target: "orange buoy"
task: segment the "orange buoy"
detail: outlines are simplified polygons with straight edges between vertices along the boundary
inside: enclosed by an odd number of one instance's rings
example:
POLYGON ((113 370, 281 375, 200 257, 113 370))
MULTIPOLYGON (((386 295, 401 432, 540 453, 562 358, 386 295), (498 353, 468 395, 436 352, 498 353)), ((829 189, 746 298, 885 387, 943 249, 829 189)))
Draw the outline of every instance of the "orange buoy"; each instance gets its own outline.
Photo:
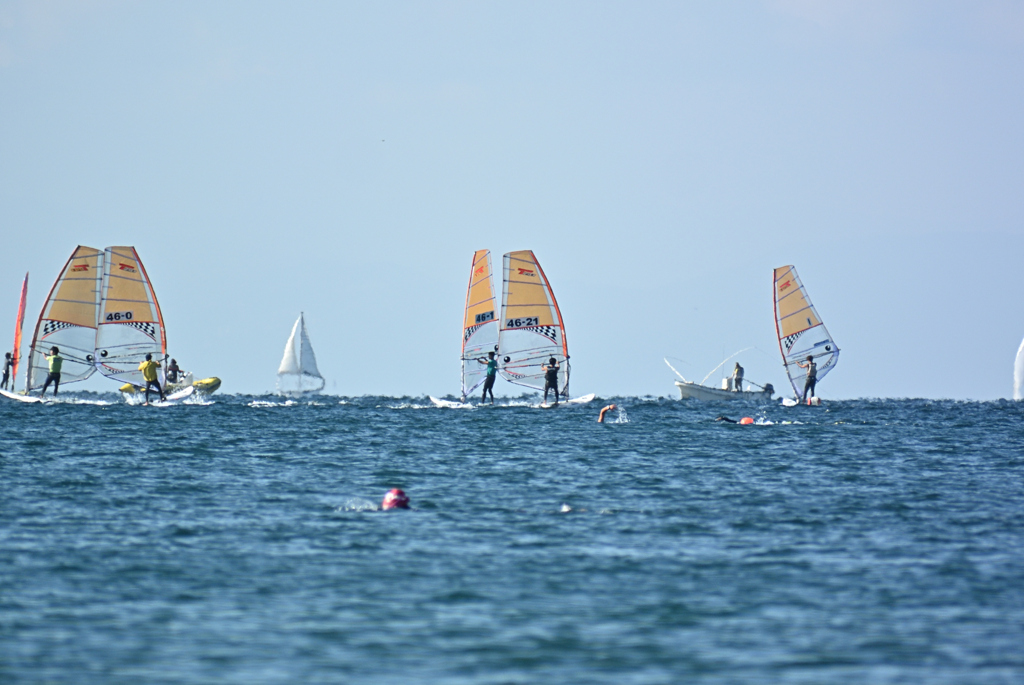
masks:
POLYGON ((739 422, 739 424, 744 425, 750 425, 754 423, 754 422, 753 418, 749 417, 743 417, 739 422))

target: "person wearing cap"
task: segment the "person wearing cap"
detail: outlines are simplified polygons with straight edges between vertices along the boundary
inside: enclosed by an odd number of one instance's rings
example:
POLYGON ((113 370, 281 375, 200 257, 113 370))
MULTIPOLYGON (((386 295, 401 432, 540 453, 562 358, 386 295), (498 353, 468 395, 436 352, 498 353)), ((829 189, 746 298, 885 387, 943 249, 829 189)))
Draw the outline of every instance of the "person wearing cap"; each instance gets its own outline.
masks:
POLYGON ((479 363, 487 365, 485 381, 483 387, 483 393, 481 399, 481 403, 485 402, 488 392, 490 392, 491 400, 491 404, 494 404, 493 386, 495 381, 498 364, 494 351, 490 351, 487 358, 482 357, 477 359, 479 363))
POLYGON ((545 374, 544 399, 544 403, 546 404, 549 389, 554 391, 554 406, 558 405, 559 392, 557 387, 558 381, 559 364, 555 358, 551 357, 547 365, 542 365, 542 370, 545 374))
POLYGON ((48 363, 48 374, 45 380, 40 396, 44 396, 47 389, 50 383, 54 382, 54 396, 58 395, 58 389, 60 381, 62 365, 64 359, 60 356, 58 347, 55 346, 51 348, 51 354, 44 357, 48 363))
POLYGON ((172 358, 167 369, 166 380, 168 384, 173 384, 178 382, 178 374, 180 373, 180 369, 175 359, 172 358))
POLYGON ((801 402, 806 401, 809 391, 812 398, 814 396, 816 381, 816 364, 813 360, 813 356, 809 355, 806 358, 806 363, 802 362, 796 364, 801 368, 806 368, 807 372, 803 394, 801 398, 801 402))
POLYGON ((382 502, 381 510, 402 509, 410 509, 410 500, 403 490, 396 488, 392 488, 385 496, 382 502))
POLYGON ((145 404, 149 405, 149 391, 151 386, 155 387, 159 395, 160 400, 164 401, 165 397, 161 386, 158 379, 158 369, 161 367, 159 363, 152 361, 152 354, 146 354, 145 360, 139 365, 138 370, 142 371, 145 382, 145 404))
POLYGON ((606 413, 616 409, 616 404, 611 404, 606 406, 600 410, 599 415, 597 422, 600 423, 604 423, 606 413))

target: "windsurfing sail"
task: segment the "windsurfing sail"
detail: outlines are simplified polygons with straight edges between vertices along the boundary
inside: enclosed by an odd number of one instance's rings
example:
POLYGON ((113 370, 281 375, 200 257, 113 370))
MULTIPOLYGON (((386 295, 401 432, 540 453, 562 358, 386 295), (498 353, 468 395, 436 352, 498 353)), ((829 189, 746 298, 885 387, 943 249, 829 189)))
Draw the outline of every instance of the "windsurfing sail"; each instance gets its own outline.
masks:
POLYGON ((95 367, 103 376, 140 387, 146 385, 142 373, 138 368, 148 354, 161 364, 166 356, 166 333, 161 311, 148 275, 134 247, 128 246, 106 247, 94 359, 95 367))
POLYGON ((284 394, 300 394, 318 392, 324 388, 325 380, 320 374, 304 321, 304 314, 300 313, 285 347, 284 354, 278 372, 278 391, 284 394))
POLYGON ((821 320, 807 295, 794 267, 790 265, 774 269, 774 309, 777 333, 785 370, 797 397, 801 395, 806 377, 806 369, 798 366, 798 362, 805 362, 808 356, 813 358, 817 367, 816 378, 818 382, 834 368, 838 360, 839 350, 821 320))
POLYGON ((86 379, 94 372, 94 349, 103 273, 104 253, 92 247, 78 246, 61 271, 47 296, 36 325, 29 351, 26 379, 26 393, 42 387, 48 374, 48 363, 45 358, 53 347, 58 347, 63 361, 61 372, 61 385, 86 379))
POLYGON ((474 253, 465 307, 462 354, 462 394, 463 400, 485 381, 486 375, 486 364, 479 362, 490 352, 498 352, 498 322, 496 305, 492 282, 492 272, 490 254, 489 250, 479 250, 474 253))
POLYGON ((504 254, 503 273, 502 313, 499 329, 500 373, 507 381, 542 391, 545 384, 545 372, 541 369, 553 356, 559 364, 558 383, 560 394, 568 396, 569 374, 567 343, 561 314, 549 283, 533 252, 526 250, 504 254))
POLYGON ((9 383, 11 390, 15 387, 20 358, 23 328, 26 305, 27 291, 29 274, 26 273, 21 290, 18 310, 14 335, 14 341, 12 351, 12 359, 9 383))
POLYGON ((1023 339, 1015 359, 1014 380, 1014 399, 1019 400, 1024 399, 1024 341, 1023 339))

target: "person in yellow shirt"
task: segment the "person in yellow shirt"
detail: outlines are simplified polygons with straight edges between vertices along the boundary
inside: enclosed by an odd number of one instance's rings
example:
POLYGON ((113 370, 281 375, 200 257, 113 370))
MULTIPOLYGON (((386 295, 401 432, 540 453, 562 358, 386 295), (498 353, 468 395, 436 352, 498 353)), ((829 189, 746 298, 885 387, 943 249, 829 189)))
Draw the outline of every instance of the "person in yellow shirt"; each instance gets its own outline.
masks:
POLYGON ((52 381, 54 384, 53 396, 57 396, 61 375, 62 364, 65 359, 60 356, 58 347, 55 346, 51 348, 51 354, 43 356, 48 364, 48 374, 45 380, 40 396, 44 396, 47 389, 52 381))
POLYGON ((146 383, 145 388, 146 404, 149 405, 149 396, 150 386, 154 386, 158 392, 161 401, 165 400, 164 393, 158 379, 158 369, 161 367, 159 363, 152 361, 152 354, 147 354, 144 362, 140 363, 138 368, 143 374, 146 383))

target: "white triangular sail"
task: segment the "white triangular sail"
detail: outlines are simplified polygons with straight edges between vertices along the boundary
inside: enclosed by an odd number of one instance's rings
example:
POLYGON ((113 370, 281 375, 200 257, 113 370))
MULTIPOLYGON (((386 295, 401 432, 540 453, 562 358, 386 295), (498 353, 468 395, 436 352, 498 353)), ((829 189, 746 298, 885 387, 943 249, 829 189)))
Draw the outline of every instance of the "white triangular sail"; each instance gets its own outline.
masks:
POLYGON ((321 391, 325 385, 325 379, 320 375, 313 350, 304 321, 304 314, 300 313, 300 317, 296 321, 286 344, 282 360, 278 370, 278 391, 284 394, 303 394, 321 391))
POLYGON ((801 396, 806 378, 806 369, 799 366, 810 355, 817 365, 816 378, 819 383, 835 366, 839 355, 839 349, 826 329, 808 297, 794 267, 790 265, 774 269, 774 309, 778 339, 786 372, 797 398, 801 396))
POLYGON ((138 368, 148 353, 154 361, 162 364, 166 356, 166 334, 161 311, 149 278, 135 248, 130 246, 106 247, 98 322, 95 340, 95 367, 101 374, 122 383, 130 383, 141 388, 146 383, 138 368))
POLYGON ((1024 399, 1024 341, 1023 339, 1015 359, 1014 380, 1014 399, 1019 400, 1024 399))
POLYGON ((41 388, 48 374, 48 363, 45 358, 56 345, 64 359, 61 371, 61 385, 86 379, 94 373, 94 352, 104 258, 104 252, 90 247, 78 246, 59 274, 45 301, 35 328, 29 351, 26 379, 26 392, 41 388))
POLYGON ((542 391, 545 384, 545 372, 541 369, 553 356, 559 364, 558 385, 559 393, 567 397, 570 372, 566 339, 561 314, 547 278, 532 251, 527 250, 504 254, 503 275, 502 315, 499 327, 500 373, 507 381, 542 391))
POLYGON ((479 360, 487 358, 487 352, 498 351, 498 319, 492 281, 492 272, 490 254, 488 250, 478 250, 474 254, 465 307, 463 331, 462 364, 462 395, 464 399, 481 385, 486 377, 486 365, 479 360))

